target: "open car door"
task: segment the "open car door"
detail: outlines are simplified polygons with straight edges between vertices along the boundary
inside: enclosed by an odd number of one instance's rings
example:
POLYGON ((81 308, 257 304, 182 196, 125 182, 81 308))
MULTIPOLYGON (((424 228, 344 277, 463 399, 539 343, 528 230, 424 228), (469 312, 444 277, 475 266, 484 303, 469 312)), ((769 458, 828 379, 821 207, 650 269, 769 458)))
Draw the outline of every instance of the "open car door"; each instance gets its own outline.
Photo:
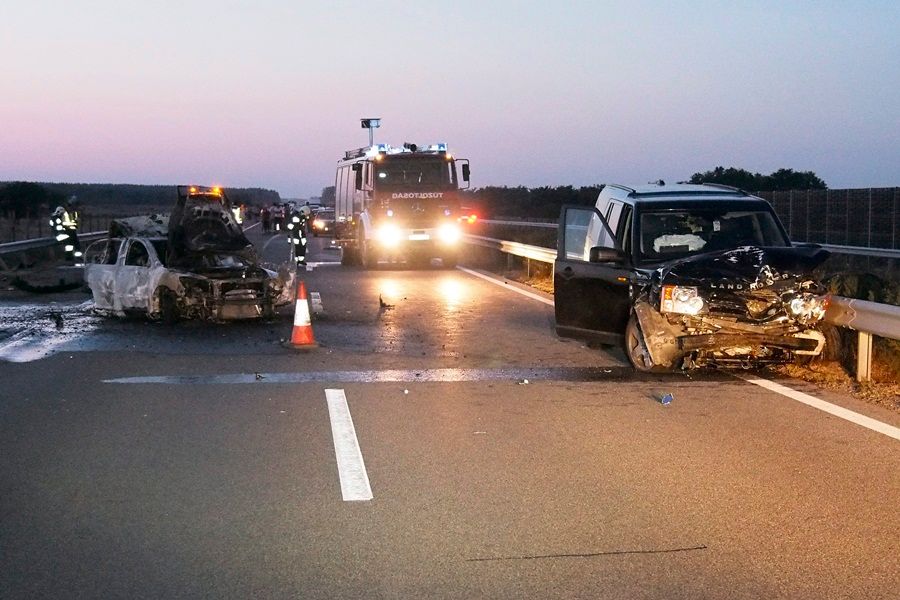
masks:
POLYGON ((558 234, 558 251, 554 272, 554 286, 556 331, 560 336, 582 338, 609 344, 621 344, 631 309, 629 293, 633 273, 630 262, 601 214, 596 208, 566 205, 561 210, 558 234))

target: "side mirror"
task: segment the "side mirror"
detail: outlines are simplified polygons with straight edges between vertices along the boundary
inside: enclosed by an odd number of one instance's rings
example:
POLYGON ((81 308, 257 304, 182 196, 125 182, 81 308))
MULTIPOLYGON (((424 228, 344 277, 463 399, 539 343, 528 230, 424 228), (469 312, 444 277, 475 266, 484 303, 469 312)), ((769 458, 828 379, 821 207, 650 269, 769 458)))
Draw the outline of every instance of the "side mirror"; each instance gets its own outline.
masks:
POLYGON ((462 166, 462 175, 463 179, 466 183, 470 181, 470 167, 468 163, 464 163, 462 166))
POLYGON ((622 264, 626 262, 626 256, 624 252, 618 249, 599 246, 595 246, 590 249, 589 254, 589 262, 594 263, 609 263, 622 264))

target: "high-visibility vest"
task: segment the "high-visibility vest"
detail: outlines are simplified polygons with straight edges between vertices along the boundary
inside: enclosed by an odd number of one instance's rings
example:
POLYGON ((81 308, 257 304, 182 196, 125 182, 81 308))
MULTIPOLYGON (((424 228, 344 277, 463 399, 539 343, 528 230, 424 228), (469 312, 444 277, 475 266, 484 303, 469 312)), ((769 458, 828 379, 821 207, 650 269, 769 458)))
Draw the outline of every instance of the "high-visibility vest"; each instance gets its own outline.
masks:
POLYGON ((67 228, 76 229, 78 225, 78 215, 77 211, 72 211, 64 210, 62 216, 62 223, 63 227, 67 228))

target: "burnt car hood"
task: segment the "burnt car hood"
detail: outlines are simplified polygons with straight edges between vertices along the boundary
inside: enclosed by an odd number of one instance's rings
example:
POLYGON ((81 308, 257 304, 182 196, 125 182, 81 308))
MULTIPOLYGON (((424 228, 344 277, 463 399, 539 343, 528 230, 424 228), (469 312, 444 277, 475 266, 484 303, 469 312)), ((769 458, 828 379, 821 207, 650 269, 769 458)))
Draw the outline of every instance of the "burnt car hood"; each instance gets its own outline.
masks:
POLYGON ((698 255, 682 260, 668 263, 657 270, 655 278, 659 284, 668 284, 705 287, 724 287, 735 290, 754 290, 774 286, 781 282, 794 280, 800 277, 809 277, 814 269, 825 261, 831 254, 818 246, 768 247, 746 246, 725 251, 698 255))
POLYGON ((240 254, 252 245, 229 209, 224 205, 208 202, 194 202, 189 200, 182 206, 175 206, 169 221, 169 242, 181 254, 214 252, 240 254))

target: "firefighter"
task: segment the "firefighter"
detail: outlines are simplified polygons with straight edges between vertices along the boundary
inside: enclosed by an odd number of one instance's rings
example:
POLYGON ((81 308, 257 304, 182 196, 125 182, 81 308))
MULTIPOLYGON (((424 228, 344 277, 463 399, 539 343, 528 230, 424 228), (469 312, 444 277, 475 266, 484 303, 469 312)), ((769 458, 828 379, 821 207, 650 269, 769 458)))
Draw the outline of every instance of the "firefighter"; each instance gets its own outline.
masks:
POLYGON ((264 205, 260 211, 260 217, 261 219, 263 232, 270 233, 271 231, 270 208, 264 205))
POLYGON ((284 223, 285 217, 286 215, 284 206, 276 203, 273 207, 273 224, 275 232, 280 232, 284 223))
POLYGON ((304 223, 304 231, 308 236, 311 223, 311 219, 312 211, 309 200, 307 201, 304 206, 299 209, 303 214, 305 218, 304 223))
POLYGON ((65 260, 79 264, 83 256, 77 234, 77 230, 79 222, 79 214, 77 208, 77 196, 72 196, 62 205, 57 207, 51 216, 50 224, 53 229, 56 241, 63 246, 65 260))
POLYGON ((297 266, 306 265, 306 254, 307 240, 306 235, 308 216, 308 207, 303 207, 297 211, 290 207, 288 212, 287 223, 288 234, 292 248, 292 256, 297 266), (307 208, 307 212, 303 212, 303 208, 307 208))

